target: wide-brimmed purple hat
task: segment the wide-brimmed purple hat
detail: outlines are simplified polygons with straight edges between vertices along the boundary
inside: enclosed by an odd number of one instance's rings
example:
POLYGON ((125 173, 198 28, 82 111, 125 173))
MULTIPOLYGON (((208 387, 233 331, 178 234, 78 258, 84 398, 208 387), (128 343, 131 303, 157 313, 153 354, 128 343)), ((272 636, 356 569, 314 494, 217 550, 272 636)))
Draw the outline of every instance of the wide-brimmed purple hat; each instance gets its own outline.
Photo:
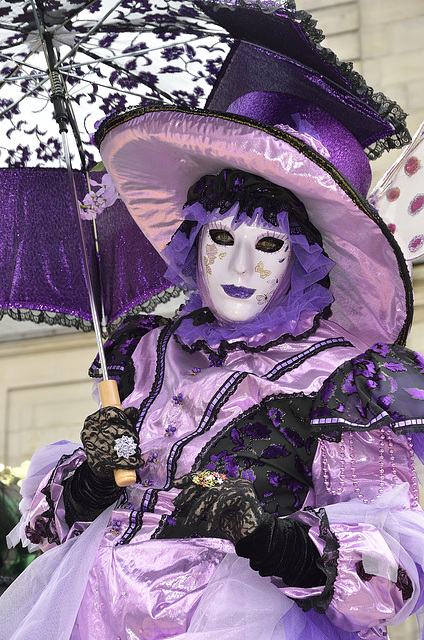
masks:
POLYGON ((343 66, 331 52, 318 47, 310 19, 290 8, 264 14, 258 7, 234 0, 234 7, 222 7, 217 3, 201 3, 230 32, 238 24, 235 36, 243 40, 235 43, 211 93, 207 109, 196 110, 168 105, 152 105, 113 115, 103 122, 95 136, 104 162, 130 212, 152 244, 161 253, 183 220, 188 189, 204 175, 217 173, 226 168, 239 169, 262 177, 293 192, 304 204, 312 223, 321 232, 325 251, 336 264, 331 273, 331 290, 334 296, 332 320, 353 336, 360 334, 365 343, 405 340, 411 320, 411 283, 403 256, 392 235, 365 198, 370 178, 369 165, 364 148, 371 146, 371 155, 377 155, 384 147, 399 146, 409 140, 403 113, 398 106, 368 89, 362 79, 347 65, 343 66), (241 77, 238 70, 249 58, 252 64, 241 77), (250 48, 256 58, 254 64, 245 52, 250 48), (214 4, 221 8, 213 13, 214 4))

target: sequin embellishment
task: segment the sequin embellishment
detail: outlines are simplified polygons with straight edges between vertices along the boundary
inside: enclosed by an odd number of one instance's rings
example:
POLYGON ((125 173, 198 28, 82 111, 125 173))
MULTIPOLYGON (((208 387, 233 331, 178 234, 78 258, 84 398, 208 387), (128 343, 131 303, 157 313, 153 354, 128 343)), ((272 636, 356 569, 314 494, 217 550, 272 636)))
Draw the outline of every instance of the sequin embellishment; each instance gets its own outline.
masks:
POLYGON ((127 436, 123 436, 116 440, 114 449, 116 450, 118 456, 128 459, 136 453, 137 445, 134 438, 127 436))

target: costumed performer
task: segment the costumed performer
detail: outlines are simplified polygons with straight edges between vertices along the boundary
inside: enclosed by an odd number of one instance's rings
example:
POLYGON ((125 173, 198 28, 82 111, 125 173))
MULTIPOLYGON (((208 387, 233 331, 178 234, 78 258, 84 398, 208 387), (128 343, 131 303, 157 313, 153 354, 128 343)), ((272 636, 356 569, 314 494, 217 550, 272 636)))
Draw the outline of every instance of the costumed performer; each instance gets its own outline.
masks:
POLYGON ((81 446, 62 442, 36 452, 23 491, 23 519, 10 539, 24 538, 46 550, 13 584, 0 601, 0 638, 147 639, 363 639, 386 637, 386 624, 397 624, 422 607, 424 515, 419 505, 414 453, 423 456, 421 431, 424 425, 423 358, 403 347, 411 319, 411 285, 404 259, 390 232, 366 199, 371 170, 363 149, 371 144, 371 154, 408 140, 402 110, 368 88, 327 50, 317 48, 317 38, 308 18, 288 9, 270 13, 239 3, 236 9, 222 8, 212 15, 237 38, 204 111, 156 104, 114 115, 103 122, 96 136, 106 167, 135 220, 168 263, 171 282, 183 282, 191 295, 177 319, 167 322, 155 317, 130 318, 106 345, 110 375, 118 379, 124 411, 105 407, 86 419, 81 446), (137 483, 123 491, 113 484, 113 467, 136 468, 137 483))

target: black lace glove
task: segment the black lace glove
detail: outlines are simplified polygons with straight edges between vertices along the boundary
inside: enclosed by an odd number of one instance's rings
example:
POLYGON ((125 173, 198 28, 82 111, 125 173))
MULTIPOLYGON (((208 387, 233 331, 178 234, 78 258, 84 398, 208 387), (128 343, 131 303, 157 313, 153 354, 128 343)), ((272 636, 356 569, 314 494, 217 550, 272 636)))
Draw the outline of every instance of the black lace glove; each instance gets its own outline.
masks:
POLYGON ((81 434, 81 438, 87 457, 87 461, 91 470, 99 476, 110 478, 114 469, 136 469, 144 466, 139 446, 139 440, 135 425, 137 419, 139 415, 139 411, 133 407, 123 410, 113 407, 106 407, 97 411, 86 418, 81 434))
MULTIPOLYGON (((247 480, 228 478, 212 487, 205 487, 194 482, 200 474, 190 473, 173 482, 175 487, 181 489, 181 493, 174 499, 175 506, 180 509, 190 508, 185 524, 189 526, 195 526, 201 518, 206 517, 208 530, 221 530, 235 545, 237 555, 250 559, 250 566, 264 576, 280 576, 288 586, 311 587, 323 585, 326 581, 326 576, 316 563, 320 556, 318 551, 308 534, 309 527, 297 522, 291 518, 278 518, 263 511, 256 496, 253 485, 247 480)), ((210 475, 212 484, 214 479, 210 475)))
POLYGON ((181 493, 174 500, 175 506, 180 509, 190 508, 185 524, 189 526, 194 526, 204 517, 207 521, 207 529, 211 531, 220 530, 235 544, 240 540, 256 530, 263 520, 264 514, 255 493, 252 483, 245 479, 227 478, 220 484, 210 487, 204 487, 193 482, 199 474, 190 473, 173 482, 175 487, 181 489, 181 493))
POLYGON ((64 489, 63 496, 65 508, 65 519, 70 528, 76 521, 91 522, 107 507, 114 503, 124 490, 116 485, 113 475, 113 468, 139 468, 144 465, 138 444, 138 436, 135 426, 140 411, 132 407, 123 411, 113 407, 105 407, 87 417, 81 433, 81 437, 88 460, 75 470, 74 474, 63 483, 64 489))

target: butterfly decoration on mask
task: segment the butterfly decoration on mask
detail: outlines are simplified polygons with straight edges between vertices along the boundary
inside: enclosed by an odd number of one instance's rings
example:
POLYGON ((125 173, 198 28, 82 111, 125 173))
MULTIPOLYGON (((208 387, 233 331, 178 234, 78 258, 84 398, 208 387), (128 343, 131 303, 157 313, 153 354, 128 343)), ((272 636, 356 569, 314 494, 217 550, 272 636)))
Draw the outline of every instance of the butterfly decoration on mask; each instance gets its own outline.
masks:
POLYGON ((270 276, 271 275, 271 271, 267 270, 264 269, 264 265, 262 261, 260 261, 255 267, 255 272, 260 274, 261 279, 265 279, 265 278, 270 276))
POLYGON ((267 303, 268 299, 268 295, 264 294, 260 294, 256 296, 256 297, 258 305, 261 306, 267 303))
POLYGON ((218 248, 214 245, 206 245, 206 256, 204 256, 204 261, 207 273, 211 276, 212 273, 210 265, 214 263, 216 259, 218 252, 218 248))
POLYGON ((218 253, 218 248, 215 246, 217 245, 206 245, 206 253, 212 263, 214 262, 216 258, 218 253))

